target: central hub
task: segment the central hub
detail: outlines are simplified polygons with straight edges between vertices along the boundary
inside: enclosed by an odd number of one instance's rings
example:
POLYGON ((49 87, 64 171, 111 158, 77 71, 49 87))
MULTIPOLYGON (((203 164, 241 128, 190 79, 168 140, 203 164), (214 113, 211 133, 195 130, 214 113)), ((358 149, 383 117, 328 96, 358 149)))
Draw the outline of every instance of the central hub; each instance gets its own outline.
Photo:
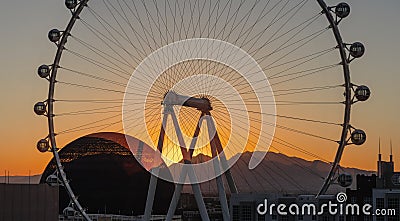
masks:
POLYGON ((195 108, 203 112, 208 112, 212 110, 211 103, 209 99, 204 97, 203 98, 199 98, 181 95, 173 91, 168 91, 164 96, 164 98, 162 102, 163 105, 176 105, 190 107, 195 108))

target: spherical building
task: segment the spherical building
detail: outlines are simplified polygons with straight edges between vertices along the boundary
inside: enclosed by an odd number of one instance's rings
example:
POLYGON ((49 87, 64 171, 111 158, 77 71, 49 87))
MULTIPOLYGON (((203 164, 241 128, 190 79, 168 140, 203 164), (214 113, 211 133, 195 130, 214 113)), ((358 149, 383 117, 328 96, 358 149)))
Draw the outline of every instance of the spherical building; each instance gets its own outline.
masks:
MULTIPOLYGON (((78 197, 80 202, 84 208, 86 208, 88 213, 100 213, 134 215, 143 215, 150 178, 150 174, 134 157, 128 147, 124 134, 112 133, 98 133, 85 136, 77 139, 70 143, 60 150, 59 154, 71 186, 78 197)), ((159 180, 153 210, 153 214, 166 214, 174 189, 174 184, 161 180, 159 180)), ((48 177, 56 172, 55 160, 51 160, 47 166, 41 178, 41 183, 49 182, 48 177)), ((60 213, 67 207, 70 201, 66 191, 60 186, 60 213)), ((126 137, 133 140, 139 146, 143 146, 142 142, 132 137, 126 137)), ((149 147, 145 150, 149 151, 149 147)))

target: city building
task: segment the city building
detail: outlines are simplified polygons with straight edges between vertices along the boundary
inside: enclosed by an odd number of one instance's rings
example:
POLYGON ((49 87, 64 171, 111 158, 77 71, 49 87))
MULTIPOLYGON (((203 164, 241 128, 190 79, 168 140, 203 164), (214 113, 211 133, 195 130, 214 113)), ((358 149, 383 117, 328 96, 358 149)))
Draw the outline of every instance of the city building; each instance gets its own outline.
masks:
POLYGON ((10 221, 14 220, 17 221, 21 220, 38 221, 51 221, 58 220, 59 212, 59 191, 58 187, 52 187, 46 184, 0 184, 0 221, 10 221))
MULTIPOLYGON (((193 194, 185 193, 184 192, 181 196, 176 214, 182 215, 181 216, 183 221, 201 221, 201 217, 199 212, 198 207, 193 194)), ((219 199, 217 196, 210 196, 204 195, 203 197, 210 220, 223 220, 222 211, 219 199)))
POLYGON ((273 211, 272 214, 268 212, 264 215, 260 215, 257 211, 258 206, 267 200, 268 205, 275 204, 283 204, 287 206, 295 204, 301 207, 306 204, 314 204, 318 209, 323 204, 330 201, 338 203, 335 195, 326 195, 316 198, 315 195, 307 195, 295 194, 291 195, 283 194, 264 194, 260 193, 252 194, 233 194, 230 198, 231 221, 346 221, 400 221, 400 172, 395 172, 393 159, 392 146, 389 161, 383 161, 379 146, 379 151, 376 174, 369 175, 361 174, 357 174, 355 188, 346 188, 347 201, 343 204, 344 208, 349 205, 358 204, 360 209, 358 214, 355 208, 355 213, 330 215, 327 210, 321 215, 300 215, 296 216, 290 215, 280 215, 273 211), (369 210, 375 214, 367 215, 362 213, 362 205, 368 204, 373 207, 369 210))
POLYGON ((381 212, 385 212, 386 214, 365 215, 361 214, 357 216, 347 216, 347 220, 354 221, 400 221, 400 208, 399 204, 400 200, 400 172, 394 172, 393 150, 391 144, 389 161, 383 161, 381 152, 380 141, 379 143, 379 151, 377 165, 377 173, 370 176, 361 175, 357 175, 356 181, 358 186, 355 190, 347 189, 346 192, 350 203, 356 203, 360 205, 368 203, 372 205, 372 211, 378 212, 377 209, 381 212), (396 215, 389 214, 395 211, 396 215))

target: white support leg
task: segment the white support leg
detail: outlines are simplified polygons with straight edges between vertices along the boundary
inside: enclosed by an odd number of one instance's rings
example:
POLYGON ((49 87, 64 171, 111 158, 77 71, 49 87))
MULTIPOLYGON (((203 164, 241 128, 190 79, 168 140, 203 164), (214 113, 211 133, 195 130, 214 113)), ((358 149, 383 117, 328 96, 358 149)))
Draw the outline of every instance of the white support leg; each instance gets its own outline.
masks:
POLYGON ((172 221, 172 219, 174 215, 180 198, 181 192, 183 188, 183 184, 187 176, 187 171, 185 167, 183 167, 183 169, 180 175, 180 177, 179 179, 180 183, 176 184, 174 194, 167 214, 166 221, 172 221))
POLYGON ((217 177, 216 178, 217 185, 220 203, 221 205, 223 216, 223 220, 226 221, 230 221, 230 217, 227 199, 225 190, 222 178, 220 164, 219 158, 217 150, 217 145, 220 145, 218 135, 215 129, 215 126, 211 117, 211 116, 206 119, 209 132, 210 140, 211 154, 212 152, 214 170, 217 177), (214 135, 210 132, 215 131, 214 135))
MULTIPOLYGON (((225 172, 225 176, 227 180, 228 185, 231 193, 238 193, 238 191, 232 175, 230 171, 229 167, 225 154, 222 149, 221 143, 214 123, 211 117, 211 114, 208 113, 209 118, 207 118, 207 124, 209 128, 210 129, 208 130, 215 131, 215 146, 217 149, 217 156, 219 153, 219 156, 222 168, 225 172)), ((210 139, 212 139, 211 136, 210 139)))
MULTIPOLYGON (((151 217, 154 200, 157 183, 157 179, 158 179, 152 172, 151 174, 150 183, 148 191, 146 203, 144 216, 142 221, 149 221, 151 217)), ((155 174, 159 174, 158 173, 159 168, 154 168, 153 171, 155 174)))
POLYGON ((197 181, 194 171, 192 167, 189 167, 189 171, 188 172, 189 178, 192 184, 192 189, 194 193, 195 198, 200 214, 202 221, 210 221, 207 210, 205 205, 204 200, 202 196, 200 186, 197 181))
MULTIPOLYGON (((156 189, 159 170, 161 168, 157 167, 156 168, 152 168, 150 171, 151 175, 149 187, 147 197, 144 215, 142 221, 149 221, 151 217, 155 194, 156 189)), ((158 151, 162 152, 163 143, 164 143, 165 130, 164 126, 165 126, 169 115, 168 110, 164 110, 164 114, 159 137, 157 148, 158 151)))
POLYGON ((219 197, 221 205, 223 216, 223 220, 226 221, 230 221, 230 217, 228 204, 225 189, 223 183, 222 176, 218 176, 216 179, 218 190, 219 197))
POLYGON ((172 219, 175 213, 180 198, 181 192, 183 188, 183 184, 177 184, 175 187, 175 189, 174 194, 169 207, 166 219, 166 221, 172 221, 172 219))

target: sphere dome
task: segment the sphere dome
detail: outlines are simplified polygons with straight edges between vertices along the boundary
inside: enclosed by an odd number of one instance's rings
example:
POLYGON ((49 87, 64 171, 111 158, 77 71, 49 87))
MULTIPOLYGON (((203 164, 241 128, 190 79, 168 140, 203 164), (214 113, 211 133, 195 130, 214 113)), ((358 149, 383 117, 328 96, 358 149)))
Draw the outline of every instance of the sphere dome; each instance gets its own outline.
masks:
MULTIPOLYGON (((123 134, 115 133, 97 133, 84 136, 77 139, 68 144, 59 151, 60 158, 71 185, 75 193, 79 196, 79 200, 88 213, 104 213, 105 211, 109 214, 142 215, 144 211, 148 188, 150 180, 150 174, 135 158, 128 147, 126 139, 129 139, 139 145, 142 142, 132 137, 127 137, 123 134)), ((174 189, 174 184, 159 179, 155 199, 159 203, 155 204, 153 208, 154 214, 166 214, 174 189)), ((46 178, 53 174, 56 168, 54 159, 50 161, 41 177, 40 183, 46 183, 46 178)), ((67 192, 60 185, 60 215, 70 202, 67 192)))

